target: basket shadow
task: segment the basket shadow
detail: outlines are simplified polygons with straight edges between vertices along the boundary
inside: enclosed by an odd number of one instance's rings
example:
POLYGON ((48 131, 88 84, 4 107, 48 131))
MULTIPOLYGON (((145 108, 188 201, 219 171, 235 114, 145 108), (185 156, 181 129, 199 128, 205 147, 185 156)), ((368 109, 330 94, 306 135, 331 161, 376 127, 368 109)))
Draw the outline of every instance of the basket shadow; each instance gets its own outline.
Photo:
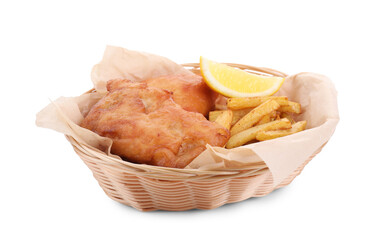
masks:
MULTIPOLYGON (((252 197, 238 202, 228 203, 213 209, 193 209, 181 211, 177 211, 159 210, 145 212, 146 214, 163 215, 178 215, 183 214, 181 215, 190 214, 207 214, 208 212, 227 211, 232 211, 235 209, 243 208, 246 204, 250 204, 250 202, 261 202, 270 201, 278 198, 282 196, 288 190, 290 185, 277 189, 266 195, 261 197, 252 197)), ((121 207, 127 210, 127 209, 138 212, 143 212, 130 206, 114 201, 113 201, 116 205, 121 207)))

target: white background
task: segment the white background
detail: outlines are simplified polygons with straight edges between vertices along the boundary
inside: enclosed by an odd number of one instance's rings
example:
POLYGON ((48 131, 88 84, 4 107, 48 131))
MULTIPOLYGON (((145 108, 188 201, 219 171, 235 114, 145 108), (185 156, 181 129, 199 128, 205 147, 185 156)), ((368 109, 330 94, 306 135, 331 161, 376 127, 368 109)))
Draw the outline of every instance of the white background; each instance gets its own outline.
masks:
POLYGON ((0 239, 253 239, 384 239, 385 208, 384 185, 385 181, 384 126, 385 39, 384 34, 385 13, 380 1, 187 1, 163 1, 89 1, 0 1, 0 16, 1 146, 0 165, 0 239), (184 212, 141 212, 113 201, 106 196, 92 176, 91 172, 77 156, 62 134, 35 126, 35 114, 52 100, 62 96, 77 96, 91 88, 90 68, 99 61, 107 44, 153 53, 167 57, 178 63, 198 62, 200 54, 215 61, 240 63, 277 69, 290 74, 306 71, 321 73, 331 78, 339 93, 339 105, 341 120, 334 135, 322 152, 313 159, 290 185, 265 197, 252 199, 207 211, 195 210, 184 212))

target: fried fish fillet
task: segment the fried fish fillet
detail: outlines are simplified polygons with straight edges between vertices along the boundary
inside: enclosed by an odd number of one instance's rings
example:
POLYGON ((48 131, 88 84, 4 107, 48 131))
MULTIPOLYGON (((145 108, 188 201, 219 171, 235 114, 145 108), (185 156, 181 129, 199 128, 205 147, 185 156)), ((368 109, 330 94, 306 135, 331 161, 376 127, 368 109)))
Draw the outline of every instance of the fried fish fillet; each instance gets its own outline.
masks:
POLYGON ((201 76, 195 75, 180 75, 168 75, 150 79, 145 80, 149 87, 161 88, 172 92, 174 101, 187 111, 198 112, 206 116, 209 111, 213 110, 215 105, 215 101, 217 94, 208 87, 203 80, 201 76))
POLYGON ((107 84, 108 93, 96 104, 92 108, 81 124, 81 126, 113 140, 112 152, 133 162, 168 167, 184 168, 205 149, 206 143, 215 146, 224 146, 230 135, 228 130, 216 123, 210 122, 200 113, 186 111, 172 100, 172 93, 164 89, 150 87, 144 82, 133 83, 128 80, 110 80, 107 84))

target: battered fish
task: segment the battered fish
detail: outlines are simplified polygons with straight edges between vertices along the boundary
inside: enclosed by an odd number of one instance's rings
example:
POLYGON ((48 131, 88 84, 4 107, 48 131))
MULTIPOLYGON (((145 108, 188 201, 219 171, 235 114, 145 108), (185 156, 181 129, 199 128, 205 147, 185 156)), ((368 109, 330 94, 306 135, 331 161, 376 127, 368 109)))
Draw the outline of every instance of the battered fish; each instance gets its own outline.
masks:
POLYGON ((172 92, 174 101, 178 104, 184 109, 188 111, 197 112, 207 116, 208 112, 213 109, 215 105, 215 101, 217 94, 208 87, 203 80, 201 76, 195 75, 169 75, 156 78, 145 80, 149 87, 161 88, 172 92))
POLYGON ((128 80, 112 80, 107 83, 108 93, 92 108, 82 123, 81 126, 113 140, 112 152, 133 162, 168 167, 183 168, 187 165, 204 150, 207 143, 213 146, 224 146, 230 136, 229 131, 215 122, 210 122, 200 113, 186 111, 172 100, 173 94, 169 91, 158 88, 149 87, 146 82, 133 83, 128 80))

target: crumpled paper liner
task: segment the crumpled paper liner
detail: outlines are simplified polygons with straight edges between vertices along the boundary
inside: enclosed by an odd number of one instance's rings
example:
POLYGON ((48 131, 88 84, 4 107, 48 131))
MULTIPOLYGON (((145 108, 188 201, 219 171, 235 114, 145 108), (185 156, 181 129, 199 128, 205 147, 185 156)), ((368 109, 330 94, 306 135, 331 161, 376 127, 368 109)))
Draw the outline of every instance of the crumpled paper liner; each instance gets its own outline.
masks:
MULTIPOLYGON (((274 187, 278 185, 301 165, 315 152, 328 141, 334 131, 339 120, 337 101, 337 93, 331 81, 325 76, 313 73, 300 73, 288 77, 276 95, 288 96, 289 100, 301 103, 303 113, 297 116, 297 120, 307 120, 307 129, 299 133, 267 141, 255 143, 232 149, 210 146, 185 168, 208 170, 239 169, 248 169, 259 166, 264 162, 268 167, 272 174, 274 182, 274 187)), ((110 153, 112 143, 110 139, 100 136, 87 129, 81 128, 79 125, 90 109, 106 92, 106 82, 111 79, 123 78, 137 81, 168 74, 193 74, 188 70, 166 58, 151 54, 128 50, 119 47, 107 46, 102 61, 93 67, 91 76, 96 92, 87 93, 77 97, 61 97, 50 104, 37 114, 36 122, 38 126, 52 129, 72 137, 82 144, 87 144, 116 158, 121 158, 110 153)))

